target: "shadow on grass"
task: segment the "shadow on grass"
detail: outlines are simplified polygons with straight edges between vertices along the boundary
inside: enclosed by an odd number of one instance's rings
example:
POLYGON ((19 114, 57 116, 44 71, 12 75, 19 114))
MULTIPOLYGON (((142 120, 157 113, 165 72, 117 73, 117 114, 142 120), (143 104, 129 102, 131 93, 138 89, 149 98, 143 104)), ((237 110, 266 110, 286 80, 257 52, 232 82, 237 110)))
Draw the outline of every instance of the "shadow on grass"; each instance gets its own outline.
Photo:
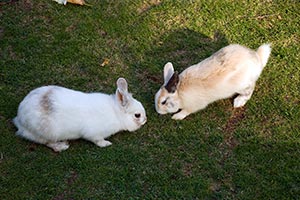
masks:
POLYGON ((164 64, 169 61, 173 63, 178 70, 181 71, 190 66, 199 62, 208 57, 215 52, 228 44, 224 34, 223 34, 218 31, 217 30, 212 38, 204 34, 196 32, 192 30, 188 29, 179 29, 171 32, 162 36, 159 40, 154 42, 158 45, 153 45, 154 47, 150 51, 146 53, 146 57, 149 59, 149 63, 157 63, 161 65, 156 67, 161 72, 164 64))

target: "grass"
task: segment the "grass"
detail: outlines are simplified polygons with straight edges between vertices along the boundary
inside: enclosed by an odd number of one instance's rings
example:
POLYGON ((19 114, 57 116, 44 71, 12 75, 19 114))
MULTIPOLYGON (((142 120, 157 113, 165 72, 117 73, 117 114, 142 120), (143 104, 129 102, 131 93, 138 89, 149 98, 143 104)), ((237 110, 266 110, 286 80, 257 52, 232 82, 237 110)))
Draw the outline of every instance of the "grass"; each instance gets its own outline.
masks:
POLYGON ((176 1, 168 0, 104 1, 88 0, 92 7, 84 7, 68 4, 64 6, 49 0, 35 1, 31 0, 9 1, 0 1, 0 133, 0 199, 204 199, 300 199, 300 110, 299 106, 300 88, 300 43, 299 2, 294 0, 282 1, 257 0, 253 1, 176 1), (81 140, 72 141, 70 149, 58 154, 44 146, 34 144, 15 136, 16 129, 10 121, 16 114, 18 105, 29 91, 42 85, 55 84, 83 91, 99 91, 112 94, 115 90, 115 81, 121 75, 129 81, 129 90, 143 103, 148 115, 148 123, 135 133, 122 132, 110 138, 114 145, 107 148, 99 148, 88 142, 81 140), (200 61, 227 44, 238 43, 253 48, 267 42, 272 43, 272 54, 266 67, 257 83, 256 89, 252 98, 243 109, 233 110, 231 101, 227 99, 213 103, 204 110, 190 116, 185 121, 172 121, 169 115, 159 116, 154 109, 153 96, 162 83, 162 66, 170 60, 178 71, 200 61))

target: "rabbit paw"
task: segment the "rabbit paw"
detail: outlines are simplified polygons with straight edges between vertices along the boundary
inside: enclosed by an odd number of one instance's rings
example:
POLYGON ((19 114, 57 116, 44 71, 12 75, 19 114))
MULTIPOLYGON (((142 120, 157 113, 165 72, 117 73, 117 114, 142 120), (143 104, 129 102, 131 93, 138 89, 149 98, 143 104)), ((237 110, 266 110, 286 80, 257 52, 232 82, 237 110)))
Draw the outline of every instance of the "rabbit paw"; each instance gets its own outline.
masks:
POLYGON ((238 108, 244 106, 249 99, 251 97, 243 95, 241 95, 237 96, 234 100, 234 108, 238 108))
POLYGON ((51 148, 56 152, 60 152, 69 148, 69 145, 67 141, 62 141, 64 142, 58 142, 50 143, 46 144, 47 146, 51 148))
POLYGON ((101 140, 97 142, 96 145, 100 147, 106 147, 112 145, 112 143, 106 140, 101 140))
POLYGON ((181 111, 177 113, 172 116, 172 119, 176 120, 180 120, 184 119, 188 114, 189 116, 189 113, 183 110, 181 110, 181 111))

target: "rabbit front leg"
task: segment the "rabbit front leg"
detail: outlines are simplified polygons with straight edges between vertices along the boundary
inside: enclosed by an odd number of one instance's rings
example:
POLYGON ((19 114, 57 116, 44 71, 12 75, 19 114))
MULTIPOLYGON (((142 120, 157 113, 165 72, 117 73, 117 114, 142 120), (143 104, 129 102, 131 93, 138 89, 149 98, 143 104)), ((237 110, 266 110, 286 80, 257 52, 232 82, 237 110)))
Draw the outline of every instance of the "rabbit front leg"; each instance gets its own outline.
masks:
POLYGON ((92 142, 98 146, 101 147, 106 147, 112 145, 112 143, 106 140, 102 137, 93 137, 89 138, 84 138, 92 142))
POLYGON ((172 116, 172 119, 177 120, 182 120, 183 119, 191 113, 185 110, 181 110, 181 111, 177 113, 172 116))

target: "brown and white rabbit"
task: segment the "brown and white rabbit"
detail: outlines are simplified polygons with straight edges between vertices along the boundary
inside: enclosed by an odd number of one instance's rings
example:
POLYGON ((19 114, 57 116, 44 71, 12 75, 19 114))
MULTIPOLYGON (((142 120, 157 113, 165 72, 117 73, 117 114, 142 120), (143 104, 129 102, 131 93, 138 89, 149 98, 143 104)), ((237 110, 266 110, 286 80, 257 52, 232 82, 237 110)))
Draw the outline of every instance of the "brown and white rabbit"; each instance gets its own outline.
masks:
POLYGON ((270 44, 263 44, 255 51, 237 44, 232 44, 221 49, 198 64, 193 65, 186 69, 180 74, 174 71, 173 65, 169 61, 164 67, 164 83, 155 96, 155 103, 156 111, 160 114, 175 113, 172 117, 172 119, 181 120, 190 114, 205 108, 206 106, 214 101, 230 97, 236 94, 238 95, 234 100, 234 107, 241 107, 249 100, 254 90, 255 84, 267 62, 271 52, 270 44))
POLYGON ((122 130, 134 131, 138 129, 146 123, 146 114, 143 105, 128 93, 127 81, 123 78, 117 79, 117 88, 116 93, 111 95, 100 93, 85 93, 57 86, 46 86, 35 89, 29 93, 19 105, 17 117, 14 118, 14 123, 18 129, 17 134, 27 139, 37 143, 43 144, 58 152, 67 149, 69 146, 67 140, 82 138, 92 142, 101 147, 111 146, 111 142, 104 139, 122 130))

